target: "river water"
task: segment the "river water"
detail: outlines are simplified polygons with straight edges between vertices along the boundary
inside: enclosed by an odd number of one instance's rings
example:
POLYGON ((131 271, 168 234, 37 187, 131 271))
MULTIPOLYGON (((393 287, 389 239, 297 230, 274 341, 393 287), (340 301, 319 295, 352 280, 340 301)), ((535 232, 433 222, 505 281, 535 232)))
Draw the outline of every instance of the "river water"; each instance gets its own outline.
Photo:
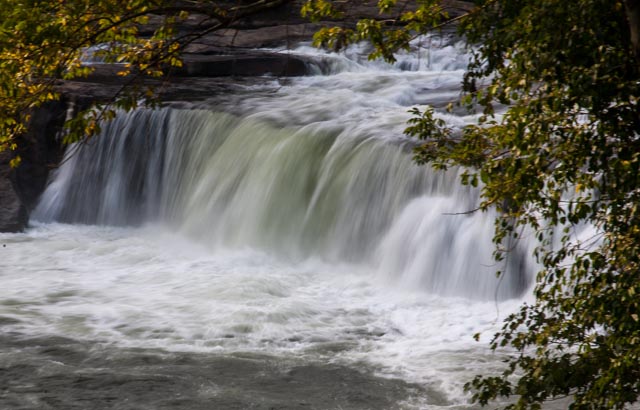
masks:
POLYGON ((492 262, 492 214, 464 213, 476 206, 478 193, 458 184, 458 170, 440 174, 411 163, 411 148, 417 143, 402 134, 410 107, 431 104, 453 128, 474 121, 473 113, 446 114, 443 106, 456 99, 467 55, 461 43, 423 38, 420 50, 401 57, 395 65, 366 61, 357 47, 343 54, 323 54, 307 46, 288 51, 313 57, 315 75, 295 79, 266 81, 228 99, 217 97, 190 109, 164 108, 119 115, 95 140, 69 149, 69 158, 53 176, 25 234, 0 234, 0 407, 14 409, 443 409, 471 408, 462 386, 476 374, 499 371, 505 352, 491 353, 486 344, 503 319, 527 298, 534 265, 526 256, 531 247, 523 241, 504 265, 492 262), (495 278, 495 270, 507 270, 505 277, 495 278), (480 344, 472 339, 477 331, 482 335, 480 344))

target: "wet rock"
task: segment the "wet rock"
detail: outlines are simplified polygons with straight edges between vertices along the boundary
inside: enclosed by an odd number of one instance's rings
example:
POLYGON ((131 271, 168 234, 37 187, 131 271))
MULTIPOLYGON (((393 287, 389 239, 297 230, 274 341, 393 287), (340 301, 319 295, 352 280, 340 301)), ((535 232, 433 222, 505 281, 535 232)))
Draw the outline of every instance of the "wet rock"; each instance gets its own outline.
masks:
POLYGON ((10 177, 14 188, 23 206, 29 211, 33 209, 46 185, 49 172, 56 167, 62 157, 62 151, 59 133, 66 118, 68 106, 66 100, 47 103, 32 113, 27 132, 21 136, 18 142, 18 153, 22 160, 19 166, 10 172, 10 177))
POLYGON ((5 151, 0 153, 0 232, 17 232, 22 230, 26 225, 28 217, 26 209, 21 202, 19 197, 10 180, 11 170, 9 163, 12 157, 12 152, 5 151))
POLYGON ((290 48, 302 41, 310 41, 314 32, 320 28, 320 24, 284 24, 257 28, 245 29, 231 28, 215 32, 191 46, 191 50, 201 45, 205 45, 221 47, 231 47, 253 49, 258 48, 281 47, 290 48))
POLYGON ((302 58, 280 53, 249 53, 239 55, 217 56, 189 54, 184 56, 182 69, 178 70, 173 74, 177 76, 216 77, 225 76, 236 76, 245 77, 270 75, 271 76, 302 76, 307 74, 307 65, 302 58))
POLYGON ((49 172, 59 161, 62 153, 60 144, 56 136, 65 119, 67 107, 66 102, 60 101, 47 104, 33 112, 27 133, 21 136, 16 143, 20 149, 16 152, 7 151, 0 153, 0 232, 17 232, 24 229, 28 221, 28 214, 35 205, 46 184, 49 172), (23 159, 17 168, 10 168, 10 161, 15 155, 19 155, 23 159))

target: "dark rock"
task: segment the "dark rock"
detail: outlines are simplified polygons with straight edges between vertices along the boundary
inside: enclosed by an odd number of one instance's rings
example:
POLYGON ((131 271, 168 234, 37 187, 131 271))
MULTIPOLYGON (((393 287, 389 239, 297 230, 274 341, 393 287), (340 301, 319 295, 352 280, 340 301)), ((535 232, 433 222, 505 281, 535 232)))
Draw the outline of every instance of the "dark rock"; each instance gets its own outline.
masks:
POLYGON ((20 231, 26 226, 28 215, 26 208, 22 204, 18 195, 14 189, 10 179, 11 170, 9 163, 13 155, 10 151, 0 152, 0 232, 16 232, 20 231))
MULTIPOLYGON (((191 46, 183 56, 183 66, 179 68, 172 68, 164 80, 170 80, 169 84, 165 81, 161 82, 155 79, 141 77, 134 80, 149 85, 156 85, 171 86, 171 82, 184 77, 249 77, 272 76, 281 77, 302 76, 308 74, 308 59, 304 57, 291 55, 287 53, 259 51, 253 50, 237 50, 201 44, 191 46)), ((80 78, 70 82, 62 82, 60 89, 64 93, 76 99, 80 96, 88 96, 80 88, 67 87, 67 83, 93 83, 107 86, 106 91, 112 86, 117 86, 109 92, 102 92, 106 101, 120 91, 121 87, 131 82, 132 76, 122 76, 117 74, 125 68, 118 64, 97 63, 92 65, 93 71, 87 78, 80 78)), ((96 91, 92 91, 90 95, 95 95, 96 91)))
POLYGON ((0 232, 14 232, 23 230, 28 221, 28 214, 35 205, 46 184, 49 172, 53 168, 58 164, 62 153, 61 146, 56 136, 63 124, 67 113, 67 104, 63 100, 46 104, 32 113, 28 131, 18 139, 17 144, 20 149, 16 152, 7 151, 0 153, 0 232), (19 166, 13 169, 10 166, 10 161, 16 154, 20 156, 22 160, 19 166))
POLYGON ((303 23, 299 24, 286 24, 253 28, 248 29, 246 28, 241 29, 231 28, 217 31, 207 36, 190 47, 196 47, 201 44, 222 47, 229 47, 253 49, 257 48, 276 47, 293 47, 298 43, 304 41, 310 41, 314 33, 321 27, 319 24, 303 23))
POLYGON ((66 118, 68 106, 66 100, 47 103, 32 113, 27 133, 21 136, 18 142, 19 149, 18 153, 22 159, 21 164, 10 173, 14 188, 23 204, 29 212, 34 208, 41 194, 45 187, 50 170, 56 168, 62 156, 61 142, 58 137, 66 118))
POLYGON ((274 53, 248 53, 250 54, 223 56, 197 55, 191 54, 185 55, 183 60, 184 64, 182 68, 174 73, 175 76, 190 76, 207 77, 230 76, 262 76, 266 75, 279 76, 301 76, 307 74, 307 65, 303 59, 286 54, 274 53))

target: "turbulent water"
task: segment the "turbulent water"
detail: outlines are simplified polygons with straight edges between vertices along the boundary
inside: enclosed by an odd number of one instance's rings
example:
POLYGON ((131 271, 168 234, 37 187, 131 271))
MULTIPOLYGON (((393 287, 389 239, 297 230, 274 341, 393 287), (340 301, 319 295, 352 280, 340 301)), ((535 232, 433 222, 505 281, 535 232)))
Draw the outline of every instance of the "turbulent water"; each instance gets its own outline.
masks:
MULTIPOLYGON (((411 106, 429 104, 439 109, 456 98, 466 56, 460 45, 432 44, 419 52, 403 56, 395 66, 365 62, 355 48, 342 55, 321 54, 304 46, 294 52, 314 57, 313 76, 252 87, 243 97, 191 110, 168 108, 119 115, 96 139, 70 148, 63 166, 55 172, 25 234, 0 235, 0 275, 3 285, 0 291, 1 367, 6 370, 5 406, 12 408, 350 408, 467 408, 468 397, 461 388, 474 374, 498 370, 502 358, 471 339, 475 332, 483 333, 485 343, 507 313, 516 308, 526 294, 533 268, 526 242, 520 245, 506 262, 496 266, 491 257, 492 214, 466 213, 477 205, 477 192, 460 186, 458 172, 436 173, 411 162, 411 149, 416 143, 401 134, 411 106), (503 277, 495 278, 495 270, 507 270, 503 277)), ((474 117, 440 113, 454 128, 468 123, 474 117)))

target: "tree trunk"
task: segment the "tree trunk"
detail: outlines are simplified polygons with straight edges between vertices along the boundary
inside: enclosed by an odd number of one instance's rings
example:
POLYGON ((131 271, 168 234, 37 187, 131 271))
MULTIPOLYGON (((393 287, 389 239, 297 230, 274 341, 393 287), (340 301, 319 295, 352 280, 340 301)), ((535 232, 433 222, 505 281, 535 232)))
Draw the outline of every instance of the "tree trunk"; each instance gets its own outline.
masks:
POLYGON ((640 64, 640 0, 624 0, 626 14, 629 26, 630 32, 630 37, 635 57, 638 64, 640 64))

